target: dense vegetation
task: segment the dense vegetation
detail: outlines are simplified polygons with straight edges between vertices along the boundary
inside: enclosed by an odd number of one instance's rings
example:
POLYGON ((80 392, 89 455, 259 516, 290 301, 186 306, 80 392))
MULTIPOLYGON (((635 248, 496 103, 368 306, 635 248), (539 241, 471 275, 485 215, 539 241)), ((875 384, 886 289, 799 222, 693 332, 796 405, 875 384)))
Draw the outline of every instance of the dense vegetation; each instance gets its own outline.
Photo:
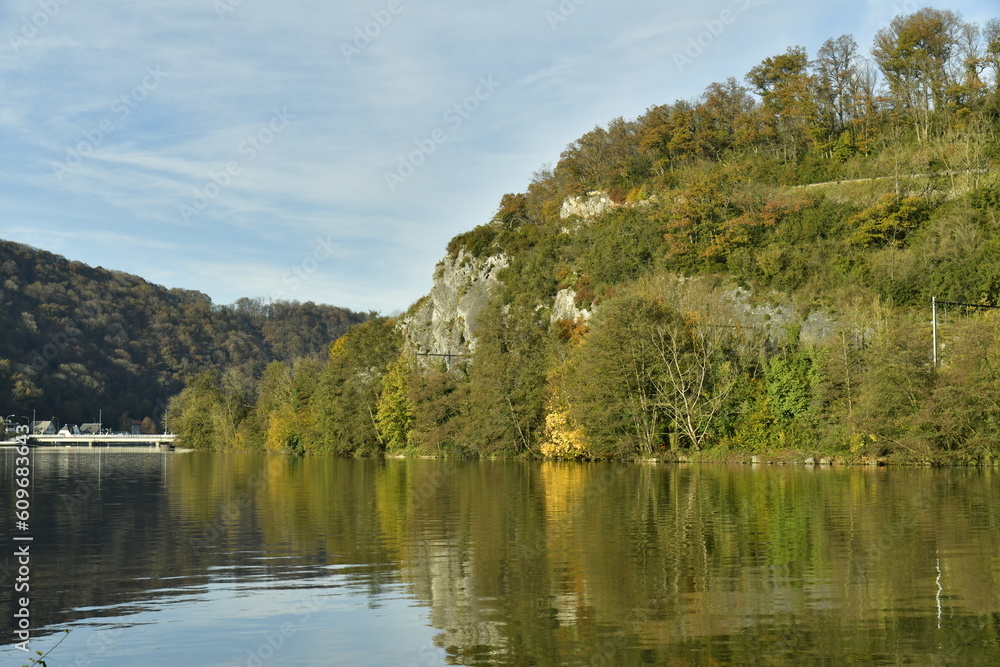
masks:
POLYGON ((798 448, 850 458, 988 462, 1000 457, 1000 317, 988 310, 953 308, 941 325, 941 365, 931 364, 930 298, 994 307, 1000 300, 1000 142, 1000 21, 972 25, 951 11, 926 9, 896 18, 878 34, 867 58, 849 34, 828 40, 814 57, 795 46, 752 67, 743 79, 710 84, 699 99, 652 107, 637 120, 614 119, 570 144, 554 168, 541 169, 525 193, 504 195, 494 220, 453 239, 447 251, 474 259, 503 254, 509 261, 493 303, 480 318, 474 357, 466 362, 434 365, 415 357, 397 323, 376 318, 337 342, 325 363, 287 362, 269 366, 256 405, 240 414, 236 398, 208 380, 191 385, 172 406, 172 424, 193 443, 203 431, 200 420, 210 406, 216 436, 201 443, 303 453, 408 452, 572 458, 741 455, 798 448), (739 309, 732 295, 736 286, 755 295, 757 305, 793 303, 800 320, 787 323, 780 335, 739 309), (560 218, 564 200, 596 191, 604 192, 617 205, 594 219, 560 218), (550 322, 552 299, 565 288, 592 317, 550 322), (831 323, 812 336, 798 335, 810 312, 831 323))
POLYGON ((232 306, 215 306, 204 293, 159 287, 134 276, 92 267, 20 244, 0 240, 0 408, 19 419, 35 412, 39 420, 54 417, 69 423, 96 422, 101 410, 106 427, 119 428, 124 420, 148 418, 146 428, 157 428, 169 398, 184 388, 184 381, 208 371, 232 393, 246 392, 252 397, 265 366, 272 361, 320 357, 330 342, 367 317, 341 308, 289 302, 268 303, 244 298, 232 306))

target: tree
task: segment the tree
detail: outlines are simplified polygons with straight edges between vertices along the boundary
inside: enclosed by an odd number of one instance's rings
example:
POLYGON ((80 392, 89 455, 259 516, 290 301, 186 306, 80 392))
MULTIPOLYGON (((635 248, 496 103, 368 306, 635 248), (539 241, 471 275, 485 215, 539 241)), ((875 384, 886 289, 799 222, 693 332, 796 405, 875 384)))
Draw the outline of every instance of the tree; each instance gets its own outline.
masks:
POLYGON ((590 332, 579 347, 572 352, 567 373, 567 389, 563 392, 569 399, 572 417, 582 426, 597 455, 620 455, 653 454, 665 443, 667 425, 664 411, 658 403, 656 378, 660 373, 659 358, 655 348, 657 326, 676 316, 662 301, 651 301, 629 290, 603 303, 593 318, 590 332))
POLYGON ((923 199, 915 196, 903 197, 897 195, 887 194, 882 196, 876 204, 854 215, 846 221, 846 226, 855 230, 848 238, 849 244, 863 247, 880 246, 903 247, 907 235, 927 220, 929 207, 923 199))
POLYGON ((849 122, 855 115, 854 102, 858 76, 858 63, 859 59, 858 46, 852 35, 843 35, 835 39, 827 39, 818 52, 815 65, 818 79, 818 89, 822 112, 831 133, 835 133, 847 127, 849 122))
POLYGON ((698 136, 696 110, 690 102, 680 100, 671 105, 663 105, 650 108, 638 122, 638 148, 646 154, 651 168, 655 168, 660 175, 668 169, 673 168, 700 155, 702 151, 698 136))
POLYGON ((702 95, 695 111, 698 142, 712 159, 720 159, 726 150, 735 144, 742 131, 743 119, 755 108, 755 102, 747 88, 743 86, 734 78, 730 77, 723 83, 716 82, 709 85, 702 95))
POLYGON ((741 379, 741 359, 738 329, 724 307, 713 307, 721 295, 695 285, 685 285, 662 277, 629 285, 601 304, 585 342, 572 353, 566 395, 570 397, 572 416, 584 429, 600 454, 650 455, 665 445, 669 432, 682 435, 692 449, 698 450, 721 431, 721 417, 741 379))
POLYGON ((784 150, 785 158, 798 154, 811 140, 815 140, 815 131, 819 124, 819 113, 816 101, 816 80, 808 73, 809 59, 804 46, 791 47, 783 54, 767 58, 748 72, 746 79, 763 100, 763 110, 768 123, 773 126, 775 135, 784 150))
POLYGON ((191 380, 180 394, 172 398, 169 402, 165 417, 168 430, 176 434, 184 446, 195 449, 214 450, 221 449, 231 443, 227 440, 228 426, 225 422, 222 393, 218 386, 218 375, 211 372, 205 372, 191 380))
POLYGON ((497 212, 493 219, 506 229, 511 230, 532 222, 531 218, 528 212, 528 197, 524 194, 516 194, 508 193, 503 195, 497 212))
POLYGON ((997 443, 1000 436, 1000 346, 1000 318, 995 310, 984 314, 977 314, 951 325, 953 331, 949 337, 948 356, 939 372, 939 380, 929 401, 924 402, 920 418, 920 429, 940 451, 959 454, 968 461, 992 463, 1000 453, 997 443))
POLYGON ((723 329, 727 326, 709 322, 702 312, 688 312, 683 318, 667 318, 656 327, 655 347, 662 370, 656 377, 657 403, 662 406, 675 427, 685 436, 691 448, 700 451, 715 427, 716 418, 722 411, 741 378, 736 358, 727 344, 730 334, 723 329))
POLYGON ((541 320, 536 309, 518 304, 504 305, 495 297, 481 315, 476 334, 476 348, 470 365, 467 406, 469 431, 466 438, 474 449, 482 454, 524 454, 534 449, 544 418, 544 400, 546 359, 547 321, 541 320))
POLYGON ((994 93, 996 94, 1000 88, 1000 19, 991 19, 986 25, 984 32, 985 51, 984 58, 985 63, 994 70, 994 93))
POLYGON ((639 126, 618 117, 610 122, 607 129, 597 127, 569 145, 563 152, 556 168, 557 175, 572 185, 577 194, 589 190, 603 188, 628 191, 639 177, 643 177, 650 166, 648 159, 639 151, 639 126))
POLYGON ((371 454, 383 451, 386 445, 378 433, 376 419, 377 403, 382 390, 383 379, 390 364, 398 357, 401 346, 401 337, 395 326, 395 321, 381 316, 357 326, 331 346, 329 358, 319 377, 317 388, 310 401, 310 412, 312 420, 312 433, 306 444, 306 453, 371 454))
POLYGON ((140 427, 141 433, 146 434, 157 434, 159 430, 155 421, 151 417, 147 416, 143 419, 140 427))
POLYGON ((877 32, 872 53, 878 66, 889 83, 896 108, 910 115, 918 140, 925 141, 929 138, 933 111, 944 108, 947 90, 955 81, 953 73, 953 60, 957 52, 958 37, 962 24, 958 14, 949 10, 925 8, 913 14, 896 16, 887 27, 877 32))
POLYGON ((414 410, 409 394, 409 385, 411 377, 416 370, 411 353, 404 350, 396 360, 388 367, 377 406, 376 423, 379 435, 388 451, 404 449, 410 442, 410 434, 414 420, 414 410))
POLYGON ((884 455, 898 448, 912 448, 912 432, 916 415, 922 402, 926 400, 931 388, 932 375, 928 372, 929 356, 925 321, 898 315, 885 305, 876 302, 870 313, 870 333, 866 346, 861 355, 863 372, 858 376, 852 415, 849 421, 855 432, 854 447, 858 453, 884 455))

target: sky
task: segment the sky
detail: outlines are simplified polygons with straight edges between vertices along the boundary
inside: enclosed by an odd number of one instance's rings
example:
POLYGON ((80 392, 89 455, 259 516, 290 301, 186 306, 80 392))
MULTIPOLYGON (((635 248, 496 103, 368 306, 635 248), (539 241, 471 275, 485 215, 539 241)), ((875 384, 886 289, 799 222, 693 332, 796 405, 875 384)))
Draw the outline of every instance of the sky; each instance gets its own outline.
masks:
MULTIPOLYGON (((386 314, 401 311, 430 290, 435 265, 453 236, 490 220, 504 193, 525 191, 537 169, 554 165, 569 142, 616 117, 636 118, 652 105, 695 99, 710 83, 744 75, 761 60, 801 44, 813 55, 826 39, 850 32, 867 53, 877 30, 898 14, 918 10, 916 1, 704 0, 696 3, 635 0, 511 0, 493 3, 417 0, 0 0, 0 238, 28 244, 91 265, 132 273, 163 286, 199 290, 223 305, 242 297, 309 301, 386 314)), ((953 0, 944 6, 981 25, 1000 14, 991 0, 953 0)))

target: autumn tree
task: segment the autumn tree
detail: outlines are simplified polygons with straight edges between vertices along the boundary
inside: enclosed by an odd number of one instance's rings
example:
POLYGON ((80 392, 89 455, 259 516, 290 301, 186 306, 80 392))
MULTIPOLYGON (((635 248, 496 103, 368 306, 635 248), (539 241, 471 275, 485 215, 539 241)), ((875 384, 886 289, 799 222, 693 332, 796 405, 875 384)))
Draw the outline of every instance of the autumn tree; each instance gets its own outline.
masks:
POLYGON ((649 160, 639 149, 639 126, 635 123, 618 118, 611 121, 607 128, 597 127, 569 145, 563 153, 556 167, 557 174, 577 188, 577 193, 592 189, 607 188, 626 192, 647 173, 650 167, 649 160))
POLYGON ((992 19, 986 23, 984 31, 984 60, 987 65, 993 69, 994 77, 993 85, 995 95, 1000 88, 1000 19, 992 19))
POLYGON ((699 155, 700 151, 695 123, 696 119, 693 105, 685 101, 679 101, 672 105, 662 105, 651 108, 639 121, 639 148, 650 156, 651 164, 661 175, 665 170, 671 169, 699 155))
POLYGON ((955 81, 955 61, 958 50, 958 39, 963 23, 955 11, 924 8, 913 14, 896 16, 887 27, 877 32, 872 53, 876 62, 889 84, 896 108, 909 115, 918 139, 925 142, 930 136, 933 112, 944 108, 948 89, 955 81))
POLYGON ((410 434, 414 420, 414 407, 409 395, 410 380, 415 371, 415 365, 411 351, 405 350, 388 367, 378 401, 375 420, 379 435, 387 450, 402 450, 410 444, 410 434))
POLYGON ((791 47, 783 54, 767 58, 749 72, 746 77, 747 81, 763 100, 763 110, 787 159, 815 140, 815 130, 818 125, 818 109, 815 96, 816 83, 809 71, 810 62, 804 46, 791 47))
POLYGON ((321 372, 315 392, 311 399, 312 433, 306 448, 306 452, 347 454, 352 453, 374 454, 384 450, 385 444, 377 429, 377 405, 387 368, 399 355, 401 338, 393 320, 381 316, 358 326, 331 346, 328 362, 321 372))
POLYGON ((497 212, 494 217, 494 221, 506 229, 513 229, 532 222, 528 209, 528 197, 524 194, 507 193, 503 195, 497 212))
POLYGON ((731 77, 722 83, 716 82, 709 85, 703 93, 695 110, 697 133, 698 139, 703 151, 712 159, 720 159, 726 150, 738 142, 745 140, 746 124, 747 115, 752 112, 756 104, 747 87, 741 85, 735 78, 731 77))

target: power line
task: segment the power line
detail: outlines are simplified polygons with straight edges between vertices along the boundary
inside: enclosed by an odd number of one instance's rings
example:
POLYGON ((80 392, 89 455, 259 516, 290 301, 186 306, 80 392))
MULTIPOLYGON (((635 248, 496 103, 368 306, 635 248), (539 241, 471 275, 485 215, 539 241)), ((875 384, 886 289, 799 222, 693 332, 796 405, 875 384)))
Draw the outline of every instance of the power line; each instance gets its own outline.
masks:
POLYGON ((473 356, 470 354, 456 353, 442 353, 420 352, 416 352, 414 356, 424 356, 445 357, 449 358, 456 357, 465 357, 470 358, 473 356))

